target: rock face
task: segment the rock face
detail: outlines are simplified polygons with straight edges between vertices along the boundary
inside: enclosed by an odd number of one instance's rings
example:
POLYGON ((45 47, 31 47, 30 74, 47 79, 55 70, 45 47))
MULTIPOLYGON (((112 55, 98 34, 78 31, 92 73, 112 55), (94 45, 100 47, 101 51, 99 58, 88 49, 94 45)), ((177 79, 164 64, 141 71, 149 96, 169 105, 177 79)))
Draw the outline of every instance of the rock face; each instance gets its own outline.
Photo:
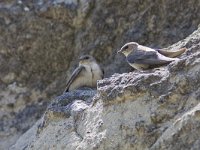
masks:
POLYGON ((91 90, 75 91, 67 93, 55 99, 46 111, 43 117, 14 144, 10 149, 54 149, 105 150, 116 150, 149 149, 154 150, 167 149, 171 150, 182 149, 200 149, 200 142, 199 140, 200 130, 200 52, 200 28, 185 39, 171 46, 173 48, 187 47, 188 51, 182 55, 180 60, 172 62, 167 66, 165 66, 151 70, 141 71, 143 72, 136 71, 120 74, 115 74, 108 78, 98 81, 97 93, 91 90))
MULTIPOLYGON (((83 54, 91 54, 100 62, 106 73, 106 77, 110 77, 113 73, 123 73, 133 71, 124 60, 124 56, 116 55, 116 51, 126 42, 135 41, 141 44, 153 47, 159 47, 168 46, 184 38, 193 32, 197 27, 199 23, 200 13, 200 1, 196 0, 184 1, 184 3, 180 0, 163 1, 155 0, 156 1, 146 0, 142 1, 136 0, 102 0, 100 1, 88 0, 8 0, 1 0, 0 3, 0 99, 0 149, 6 149, 15 143, 17 139, 33 125, 44 113, 50 100, 62 93, 65 86, 65 82, 69 73, 75 68, 77 57, 83 54)), ((191 48, 187 55, 191 55, 193 51, 191 43, 188 42, 176 47, 185 46, 191 48)), ((107 93, 99 90, 97 90, 101 97, 107 93)), ((152 78, 161 79, 159 75, 156 76, 152 75, 152 78)), ((98 142, 104 135, 96 137, 98 142)), ((103 88, 102 84, 107 85, 103 82, 99 88, 103 88)), ((112 90, 117 93, 118 89, 112 90)), ((108 104, 113 102, 110 99, 108 104)), ((117 82, 121 83, 120 78, 117 82)), ((114 87, 115 82, 111 84, 114 87)), ((197 44, 193 41, 193 45, 197 44)), ((122 88, 117 86, 115 88, 122 88)))

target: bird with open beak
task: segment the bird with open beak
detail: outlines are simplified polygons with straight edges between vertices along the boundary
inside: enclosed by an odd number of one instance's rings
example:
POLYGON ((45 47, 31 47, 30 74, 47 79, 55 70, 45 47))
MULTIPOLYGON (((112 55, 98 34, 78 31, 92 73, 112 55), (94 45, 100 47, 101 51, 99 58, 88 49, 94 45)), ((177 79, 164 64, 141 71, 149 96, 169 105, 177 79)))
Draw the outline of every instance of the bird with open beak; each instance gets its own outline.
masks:
POLYGON ((168 64, 173 61, 178 60, 180 60, 177 58, 173 58, 180 55, 186 51, 187 50, 186 48, 182 48, 178 50, 174 51, 170 51, 162 49, 157 49, 159 50, 154 49, 144 46, 137 44, 139 43, 133 42, 128 42, 130 43, 126 43, 118 52, 119 53, 123 53, 126 57, 126 59, 129 64, 129 65, 138 70, 142 70, 147 69, 153 66, 158 66, 166 64, 168 64))

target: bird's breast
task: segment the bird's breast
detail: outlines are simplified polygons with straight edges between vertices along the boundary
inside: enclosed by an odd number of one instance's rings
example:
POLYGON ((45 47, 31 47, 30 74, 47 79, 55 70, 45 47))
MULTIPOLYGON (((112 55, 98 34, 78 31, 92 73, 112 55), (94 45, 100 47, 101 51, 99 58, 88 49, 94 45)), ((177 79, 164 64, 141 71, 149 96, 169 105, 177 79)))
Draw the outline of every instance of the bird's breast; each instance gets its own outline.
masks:
POLYGON ((103 75, 102 71, 98 65, 93 65, 92 68, 92 85, 95 86, 96 86, 97 82, 97 80, 101 80, 103 75))

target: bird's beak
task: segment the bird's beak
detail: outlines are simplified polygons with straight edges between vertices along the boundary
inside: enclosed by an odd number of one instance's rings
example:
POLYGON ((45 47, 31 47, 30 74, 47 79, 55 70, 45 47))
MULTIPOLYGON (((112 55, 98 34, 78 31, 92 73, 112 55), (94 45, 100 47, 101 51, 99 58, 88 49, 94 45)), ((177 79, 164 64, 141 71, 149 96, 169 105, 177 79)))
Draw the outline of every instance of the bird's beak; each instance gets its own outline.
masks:
POLYGON ((123 49, 121 49, 117 51, 117 53, 121 53, 121 50, 123 49))

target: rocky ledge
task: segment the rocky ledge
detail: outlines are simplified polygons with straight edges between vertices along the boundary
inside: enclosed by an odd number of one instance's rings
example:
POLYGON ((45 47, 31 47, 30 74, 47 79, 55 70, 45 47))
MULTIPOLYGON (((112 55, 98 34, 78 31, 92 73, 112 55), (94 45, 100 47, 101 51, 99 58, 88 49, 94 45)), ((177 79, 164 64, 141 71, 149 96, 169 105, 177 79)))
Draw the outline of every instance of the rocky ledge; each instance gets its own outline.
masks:
POLYGON ((96 149, 100 150, 149 149, 155 150, 166 149, 200 149, 200 141, 199 139, 200 131, 200 44, 200 28, 185 39, 171 46, 173 48, 187 47, 188 51, 182 55, 180 60, 159 68, 139 72, 135 71, 129 73, 115 74, 108 78, 98 81, 98 86, 97 91, 88 89, 86 90, 79 90, 67 93, 53 100, 43 116, 36 124, 23 135, 19 139, 10 149, 74 149, 91 150, 96 149))

